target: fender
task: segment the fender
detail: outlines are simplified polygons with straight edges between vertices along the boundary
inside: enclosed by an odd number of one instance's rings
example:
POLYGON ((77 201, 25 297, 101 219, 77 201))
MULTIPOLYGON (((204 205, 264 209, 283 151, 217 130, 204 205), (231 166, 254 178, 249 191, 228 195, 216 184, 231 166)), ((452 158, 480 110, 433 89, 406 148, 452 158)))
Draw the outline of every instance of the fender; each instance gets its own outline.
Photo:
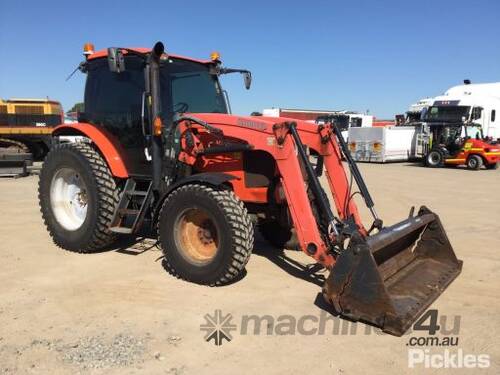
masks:
POLYGON ((113 136, 111 135, 103 129, 87 123, 75 123, 71 124, 65 124, 57 126, 53 131, 52 136, 71 135, 82 135, 90 139, 96 146, 105 159, 114 177, 123 178, 128 178, 129 174, 121 155, 120 148, 117 143, 113 141, 113 136))
POLYGON ((190 183, 195 182, 199 182, 203 183, 217 187, 231 180, 238 179, 239 178, 231 174, 219 172, 205 172, 191 175, 182 179, 171 185, 168 189, 167 194, 175 189, 180 186, 190 183))
POLYGON ((154 223, 153 228, 156 224, 156 220, 158 220, 160 210, 162 206, 164 201, 170 193, 179 187, 191 183, 195 183, 197 182, 214 187, 218 187, 229 181, 240 178, 233 175, 226 173, 218 172, 212 173, 209 172, 205 173, 200 173, 189 176, 178 181, 169 186, 165 192, 163 192, 163 196, 158 201, 158 203, 154 209, 155 214, 154 217, 154 223))

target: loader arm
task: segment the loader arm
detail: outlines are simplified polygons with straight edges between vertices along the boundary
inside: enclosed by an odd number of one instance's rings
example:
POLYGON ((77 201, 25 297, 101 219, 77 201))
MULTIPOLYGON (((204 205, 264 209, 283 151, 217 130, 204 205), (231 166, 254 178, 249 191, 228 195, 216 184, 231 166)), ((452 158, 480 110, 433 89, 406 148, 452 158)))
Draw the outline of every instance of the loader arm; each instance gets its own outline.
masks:
POLYGON ((317 126, 312 129, 306 129, 297 125, 297 131, 304 146, 314 150, 323 158, 327 180, 331 191, 338 217, 343 221, 348 219, 351 215, 362 233, 366 234, 367 232, 362 222, 355 202, 350 198, 352 187, 350 183, 344 166, 342 162, 342 154, 337 140, 334 134, 332 123, 322 126, 317 126))
MULTIPOLYGON (((264 151, 272 156, 276 163, 276 169, 301 250, 331 271, 323 287, 324 296, 337 312, 352 319, 367 321, 394 335, 402 335, 411 325, 461 272, 462 263, 456 256, 437 215, 423 206, 415 217, 410 210, 410 217, 394 225, 382 229, 381 221, 373 211, 374 223, 368 232, 364 226, 353 198, 351 179, 355 180, 368 208, 373 209, 373 203, 359 173, 333 124, 319 125, 285 119, 277 122, 274 118, 254 118, 204 114, 199 115, 203 121, 220 130, 219 134, 213 136, 232 141, 225 146, 217 143, 217 150, 232 152, 238 143, 241 149, 264 151), (306 152, 308 148, 315 151, 323 160, 328 182, 336 208, 334 215, 306 152), (349 179, 342 159, 343 154, 351 173, 349 179), (379 230, 371 234, 372 228, 379 230)), ((196 144, 208 144, 213 141, 202 140, 208 129, 201 126, 191 140, 191 150, 183 140, 183 150, 180 154, 180 160, 186 162, 200 159, 205 151, 196 151, 196 144)), ((240 196, 246 196, 246 187, 238 186, 238 180, 231 180, 234 190, 240 196)), ((189 126, 183 124, 180 131, 186 131, 189 126)), ((202 168, 206 164, 202 162, 197 165, 202 168)))
POLYGON ((335 260, 335 245, 344 222, 350 221, 352 227, 359 231, 360 235, 366 235, 367 231, 363 225, 355 202, 350 198, 351 188, 341 157, 341 153, 332 128, 328 125, 328 134, 314 124, 297 124, 293 122, 285 122, 269 124, 252 119, 252 123, 237 120, 231 124, 226 117, 223 122, 217 121, 221 116, 211 115, 192 115, 179 125, 180 133, 184 134, 198 124, 197 136, 190 136, 190 142, 184 136, 181 141, 183 152, 178 156, 181 161, 192 163, 208 148, 197 148, 192 145, 198 143, 208 144, 212 142, 205 139, 203 134, 211 130, 200 124, 205 122, 218 129, 221 134, 214 134, 214 139, 222 134, 225 139, 249 140, 251 149, 265 151, 271 155, 276 162, 277 170, 300 246, 301 250, 327 268, 333 267, 335 260), (308 148, 317 152, 323 159, 329 185, 335 205, 336 217, 331 213, 328 199, 324 192, 314 200, 317 207, 312 207, 310 193, 315 183, 319 184, 318 176, 303 175, 302 170, 310 165, 310 161, 297 157, 298 150, 308 148), (322 231, 318 221, 318 212, 329 211, 326 216, 331 224, 330 229, 333 233, 322 231), (295 140, 291 128, 296 132, 295 140))
MULTIPOLYGON (((324 296, 337 312, 354 320, 362 320, 376 325, 386 332, 399 336, 409 329, 413 323, 460 273, 462 268, 462 261, 458 260, 437 215, 433 213, 425 207, 421 207, 417 216, 413 217, 413 207, 408 219, 384 229, 374 209, 374 204, 358 169, 351 157, 340 132, 333 122, 324 126, 318 127, 322 144, 329 146, 335 152, 324 156, 329 182, 340 219, 337 231, 322 237, 327 244, 329 252, 335 258, 330 274, 323 287, 324 296), (350 169, 351 178, 355 180, 358 188, 374 218, 372 226, 368 232, 363 226, 352 198, 351 187, 341 161, 342 153, 350 169), (348 245, 345 249, 341 243, 348 238, 348 245), (373 235, 368 234, 376 227, 377 233, 373 235)), ((297 153, 304 164, 309 163, 303 152, 303 144, 295 128, 295 123, 287 123, 289 132, 293 137, 297 153)), ((314 181, 317 177, 310 173, 311 168, 305 168, 309 184, 314 193, 314 181)), ((316 199, 323 199, 320 191, 316 199)), ((319 205, 321 210, 330 210, 319 205)))

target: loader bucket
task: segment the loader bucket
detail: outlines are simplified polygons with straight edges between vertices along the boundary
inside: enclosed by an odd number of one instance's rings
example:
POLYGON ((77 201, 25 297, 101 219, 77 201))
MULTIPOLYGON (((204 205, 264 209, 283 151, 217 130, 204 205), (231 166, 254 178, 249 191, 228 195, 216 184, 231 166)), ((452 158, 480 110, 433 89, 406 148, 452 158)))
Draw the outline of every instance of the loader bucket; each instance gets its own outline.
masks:
POLYGON ((462 261, 457 259, 440 221, 438 216, 425 207, 421 207, 418 215, 386 228, 374 235, 364 238, 360 236, 352 237, 348 248, 339 255, 323 288, 323 294, 326 300, 333 305, 337 312, 350 319, 364 321, 380 327, 383 331, 400 337, 461 272, 462 261))

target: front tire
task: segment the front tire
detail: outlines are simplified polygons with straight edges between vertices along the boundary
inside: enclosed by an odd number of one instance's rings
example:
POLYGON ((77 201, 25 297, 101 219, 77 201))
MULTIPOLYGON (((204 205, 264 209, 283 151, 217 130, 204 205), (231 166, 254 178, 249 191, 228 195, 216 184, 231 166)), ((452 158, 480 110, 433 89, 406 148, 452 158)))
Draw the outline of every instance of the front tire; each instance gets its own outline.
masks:
POLYGON ((253 225, 245 207, 232 191, 217 189, 209 186, 198 184, 187 184, 178 188, 169 194, 162 206, 158 223, 159 240, 164 254, 164 266, 173 275, 188 281, 211 286, 227 284, 237 278, 243 271, 249 259, 253 248, 254 236, 253 225))
POLYGON ((480 170, 483 165, 483 159, 478 155, 472 155, 468 157, 467 161, 467 165, 468 169, 473 170, 480 170))
POLYGON ((89 143, 67 143, 57 145, 51 150, 44 161, 39 180, 39 203, 43 219, 51 237, 56 245, 66 250, 83 253, 88 253, 101 250, 112 243, 117 236, 108 230, 114 211, 119 199, 116 184, 106 163, 100 155, 89 143))
POLYGON ((445 160, 444 154, 441 150, 437 149, 433 149, 435 150, 432 150, 426 155, 424 163, 426 167, 434 168, 443 167, 444 163, 444 158, 445 160))

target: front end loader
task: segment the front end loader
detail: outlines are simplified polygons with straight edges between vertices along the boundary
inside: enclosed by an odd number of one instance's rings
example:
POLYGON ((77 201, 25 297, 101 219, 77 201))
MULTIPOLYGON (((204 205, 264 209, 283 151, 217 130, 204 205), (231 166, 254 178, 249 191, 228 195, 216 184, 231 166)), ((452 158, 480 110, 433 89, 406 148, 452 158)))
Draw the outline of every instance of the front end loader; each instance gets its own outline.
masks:
POLYGON ((59 126, 53 134, 57 143, 47 157, 40 175, 39 193, 42 216, 55 243, 64 249, 81 252, 98 251, 110 246, 118 235, 146 233, 158 238, 163 251, 165 268, 176 277, 201 284, 220 285, 236 281, 248 261, 253 248, 254 226, 275 229, 262 232, 274 243, 285 243, 293 235, 299 248, 330 272, 323 289, 324 297, 342 316, 371 323, 394 335, 402 335, 461 271, 462 263, 456 256, 437 215, 424 207, 398 224, 386 227, 376 213, 373 201, 358 169, 351 157, 334 119, 315 124, 290 119, 231 115, 227 95, 221 87, 219 77, 224 74, 241 73, 247 90, 252 82, 249 70, 224 68, 217 53, 209 60, 197 60, 168 54, 160 42, 151 49, 110 48, 95 53, 92 45, 85 45, 85 60, 78 68, 86 74, 85 109, 77 123, 59 126), (373 222, 368 229, 363 225, 353 197, 360 193, 373 216, 373 222), (324 172, 334 201, 329 200, 319 178, 324 172))

